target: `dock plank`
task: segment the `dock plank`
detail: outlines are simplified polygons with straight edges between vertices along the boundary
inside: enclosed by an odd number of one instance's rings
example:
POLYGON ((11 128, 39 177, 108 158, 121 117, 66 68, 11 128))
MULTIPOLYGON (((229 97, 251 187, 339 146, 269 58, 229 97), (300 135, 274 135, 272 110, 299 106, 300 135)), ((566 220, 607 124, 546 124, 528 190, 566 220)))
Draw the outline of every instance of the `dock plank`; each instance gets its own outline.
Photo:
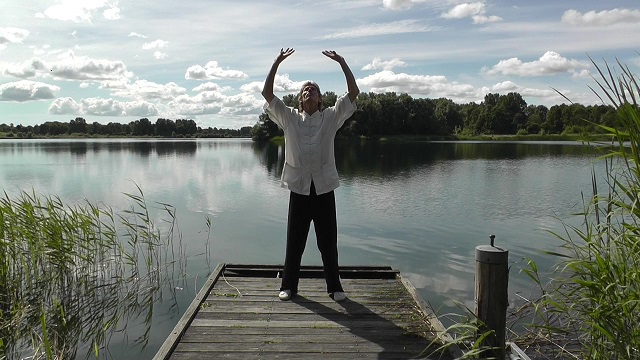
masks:
POLYGON ((282 268, 274 265, 234 265, 222 264, 194 301, 154 359, 207 359, 230 358, 238 359, 319 358, 347 359, 364 358, 406 359, 410 358, 452 358, 447 354, 434 354, 430 357, 428 348, 437 342, 443 329, 439 322, 400 274, 389 267, 349 267, 342 282, 348 296, 347 300, 337 303, 328 296, 320 267, 303 267, 305 276, 301 278, 298 295, 290 301, 280 301, 277 296, 281 280, 276 277, 282 268))

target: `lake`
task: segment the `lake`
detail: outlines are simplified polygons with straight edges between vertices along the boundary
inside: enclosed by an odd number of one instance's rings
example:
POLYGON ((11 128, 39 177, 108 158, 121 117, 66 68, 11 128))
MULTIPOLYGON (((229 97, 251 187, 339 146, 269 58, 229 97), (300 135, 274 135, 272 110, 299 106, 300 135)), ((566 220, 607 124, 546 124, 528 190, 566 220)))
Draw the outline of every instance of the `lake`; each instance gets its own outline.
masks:
MULTIPOLYGON (((572 214, 582 209, 582 194, 590 196, 592 168, 601 179, 604 171, 591 147, 571 142, 336 142, 336 155, 342 185, 336 190, 340 265, 389 265, 401 271, 438 313, 461 312, 452 301, 458 301, 473 309, 475 246, 489 243, 489 234, 496 234, 496 245, 508 248, 511 265, 509 291, 511 301, 517 301, 515 294, 530 295, 534 286, 518 270, 526 265, 525 257, 535 259, 541 268, 550 268, 553 259, 540 254, 545 250, 556 250, 559 243, 548 231, 562 231, 560 220, 580 224, 572 214)), ((108 348, 110 357, 120 359, 149 358, 155 353, 217 263, 246 263, 281 264, 284 260, 288 191, 278 186, 284 155, 282 146, 243 139, 189 140, 85 139, 79 140, 0 140, 0 188, 12 197, 24 190, 59 197, 67 204, 80 204, 85 200, 119 211, 131 205, 126 193, 136 193, 139 186, 149 204, 166 203, 175 207, 180 245, 184 248, 184 270, 178 285, 160 291, 175 296, 159 296, 149 324, 133 318, 123 331, 113 335, 108 348), (144 348, 137 339, 146 327, 150 327, 144 348), (210 233, 206 222, 211 219, 210 233)), ((303 261, 307 265, 321 264, 312 228, 303 261)), ((152 214, 161 224, 162 210, 155 206, 152 214)))

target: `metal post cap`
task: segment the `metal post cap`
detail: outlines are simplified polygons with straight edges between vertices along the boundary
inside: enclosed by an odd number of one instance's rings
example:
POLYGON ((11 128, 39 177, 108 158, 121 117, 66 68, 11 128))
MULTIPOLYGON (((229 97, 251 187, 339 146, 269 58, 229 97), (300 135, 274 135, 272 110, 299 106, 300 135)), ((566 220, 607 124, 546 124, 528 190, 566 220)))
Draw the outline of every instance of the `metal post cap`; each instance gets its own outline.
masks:
POLYGON ((508 250, 499 247, 488 245, 481 245, 476 247, 476 261, 483 263, 494 264, 503 264, 508 262, 508 250))
POLYGON ((508 250, 498 247, 494 245, 495 235, 490 235, 491 243, 490 245, 480 245, 476 247, 476 261, 483 263, 492 264, 503 264, 508 262, 508 250))

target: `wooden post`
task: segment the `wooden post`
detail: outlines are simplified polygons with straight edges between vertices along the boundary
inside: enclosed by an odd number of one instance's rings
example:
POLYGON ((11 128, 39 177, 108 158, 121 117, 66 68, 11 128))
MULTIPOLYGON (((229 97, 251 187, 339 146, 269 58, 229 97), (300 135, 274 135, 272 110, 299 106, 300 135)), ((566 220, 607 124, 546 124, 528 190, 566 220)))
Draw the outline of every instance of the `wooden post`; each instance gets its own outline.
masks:
POLYGON ((478 337, 490 330, 495 332, 482 341, 482 346, 488 346, 493 349, 485 353, 482 357, 493 357, 501 360, 505 359, 506 351, 505 337, 506 327, 506 311, 508 304, 508 250, 494 246, 495 235, 491 235, 491 245, 481 245, 476 247, 476 270, 475 293, 475 313, 478 318, 486 326, 479 329, 478 337))

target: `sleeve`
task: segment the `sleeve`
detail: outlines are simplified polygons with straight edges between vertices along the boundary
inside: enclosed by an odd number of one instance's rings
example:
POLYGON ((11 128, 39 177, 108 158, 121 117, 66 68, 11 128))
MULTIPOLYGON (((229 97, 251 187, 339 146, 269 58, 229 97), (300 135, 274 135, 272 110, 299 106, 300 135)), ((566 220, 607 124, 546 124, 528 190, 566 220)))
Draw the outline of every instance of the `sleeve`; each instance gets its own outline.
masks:
POLYGON ((351 102, 347 93, 338 98, 334 107, 335 108, 337 125, 337 129, 343 126, 346 120, 353 115, 353 114, 357 109, 356 101, 351 102))
POLYGON ((266 103, 263 108, 266 113, 268 114, 270 119, 275 122, 278 126, 284 130, 288 124, 288 120, 293 116, 296 110, 290 107, 287 107, 281 99, 275 96, 270 103, 266 103))

